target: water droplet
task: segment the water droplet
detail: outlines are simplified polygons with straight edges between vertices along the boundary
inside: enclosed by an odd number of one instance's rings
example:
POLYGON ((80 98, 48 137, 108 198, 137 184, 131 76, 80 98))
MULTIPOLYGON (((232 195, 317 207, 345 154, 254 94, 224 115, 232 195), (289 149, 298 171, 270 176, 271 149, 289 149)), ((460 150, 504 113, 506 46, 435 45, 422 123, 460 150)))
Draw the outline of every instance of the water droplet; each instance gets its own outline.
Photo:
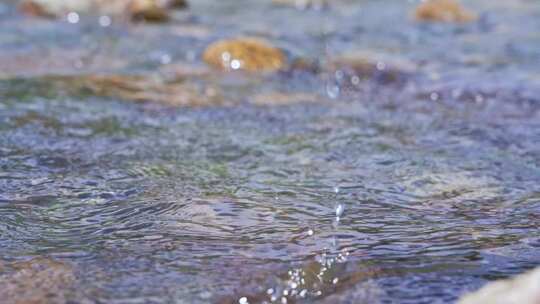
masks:
POLYGON ((110 17, 106 15, 102 15, 104 16, 100 16, 98 21, 101 27, 107 27, 111 25, 112 21, 110 17))
POLYGON ((78 13, 74 12, 71 12, 67 14, 67 21, 70 23, 75 24, 79 22, 80 18, 78 13))
POLYGON ((475 97, 475 102, 478 103, 482 103, 484 99, 482 95, 481 94, 477 94, 475 97))
POLYGON ((340 93, 340 89, 338 85, 334 83, 327 83, 326 88, 326 92, 329 98, 334 99, 338 98, 340 93))
POLYGON ((226 62, 230 61, 231 57, 230 53, 226 52, 222 53, 221 56, 222 60, 226 62))
POLYGON ((172 60, 171 56, 168 54, 163 54, 160 58, 160 60, 161 64, 166 65, 164 64, 169 64, 172 60))
POLYGON ((336 218, 340 218, 342 215, 344 211, 344 207, 343 204, 338 204, 335 209, 336 218))
POLYGON ((243 298, 240 298, 238 302, 240 303, 238 304, 249 304, 248 299, 245 297, 241 297, 243 298))
POLYGON ((235 59, 231 61, 230 66, 233 70, 238 70, 241 66, 241 62, 239 60, 235 59))

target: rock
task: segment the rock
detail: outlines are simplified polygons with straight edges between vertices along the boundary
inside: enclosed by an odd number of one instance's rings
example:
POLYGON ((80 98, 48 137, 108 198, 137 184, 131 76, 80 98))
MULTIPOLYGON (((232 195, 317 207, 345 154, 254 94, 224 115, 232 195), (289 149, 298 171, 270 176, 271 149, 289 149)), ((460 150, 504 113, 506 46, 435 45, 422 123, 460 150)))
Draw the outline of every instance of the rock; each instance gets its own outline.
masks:
POLYGON ((260 106, 280 106, 296 104, 303 103, 310 103, 317 102, 321 100, 321 98, 314 94, 304 93, 286 93, 274 92, 272 93, 265 93, 259 94, 255 96, 250 100, 252 104, 260 106))
POLYGON ((188 4, 186 0, 158 0, 159 2, 158 4, 163 7, 176 9, 180 9, 187 8, 188 6, 188 4))
POLYGON ((459 300, 458 304, 482 304, 486 303, 493 304, 540 304, 540 267, 537 268, 529 272, 522 274, 510 279, 496 281, 489 283, 478 291, 465 295, 459 300))
POLYGON ((64 16, 70 12, 88 12, 92 9, 93 1, 85 0, 23 0, 19 2, 19 10, 29 15, 44 17, 49 17, 51 18, 64 16))
POLYGON ((2 303, 7 304, 27 304, 50 303, 67 303, 68 291, 75 281, 75 275, 73 269, 67 264, 46 258, 36 258, 29 261, 23 262, 18 262, 7 265, 14 271, 8 271, 0 276, 0 297, 2 303))
POLYGON ((19 5, 19 9, 24 13, 35 16, 59 18, 73 12, 81 14, 95 14, 126 17, 137 21, 141 20, 155 22, 161 22, 169 19, 169 14, 167 9, 173 7, 177 8, 186 6, 185 1, 161 0, 67 0, 22 0, 19 5))
POLYGON ((199 88, 179 80, 174 79, 169 81, 158 77, 150 77, 135 75, 80 75, 76 76, 50 76, 47 81, 70 94, 78 94, 100 96, 138 102, 152 102, 172 106, 189 106, 194 107, 199 106, 224 105, 223 99, 219 93, 218 89, 210 86, 199 88))
POLYGON ((138 21, 161 22, 169 20, 169 15, 165 7, 161 6, 154 0, 131 0, 128 9, 130 15, 133 21, 138 21))
POLYGON ((456 0, 428 0, 422 3, 415 9, 415 16, 416 20, 421 21, 448 22, 469 22, 477 19, 477 15, 474 13, 467 10, 456 0))
POLYGON ((295 7, 299 9, 307 9, 312 8, 319 9, 327 7, 329 3, 329 0, 272 0, 272 4, 280 6, 291 6, 295 7))
POLYGON ((416 72, 417 68, 415 63, 402 59, 396 58, 390 55, 384 55, 380 53, 361 51, 352 51, 337 56, 331 59, 326 69, 334 73, 339 70, 343 72, 343 77, 348 78, 344 87, 357 85, 362 80, 371 80, 381 84, 394 84, 403 83, 416 72))
POLYGON ((252 38, 236 38, 217 41, 207 47, 203 54, 203 60, 208 64, 213 67, 227 71, 234 70, 244 70, 253 72, 260 71, 275 71, 283 68, 286 63, 286 57, 280 49, 273 46, 270 43, 260 39, 252 38))

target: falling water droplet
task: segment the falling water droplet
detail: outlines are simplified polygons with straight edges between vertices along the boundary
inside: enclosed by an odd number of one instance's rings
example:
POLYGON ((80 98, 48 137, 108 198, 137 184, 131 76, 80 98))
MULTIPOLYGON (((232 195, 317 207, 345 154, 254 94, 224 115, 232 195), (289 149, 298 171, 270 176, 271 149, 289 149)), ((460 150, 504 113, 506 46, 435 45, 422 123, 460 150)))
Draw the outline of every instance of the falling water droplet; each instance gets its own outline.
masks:
POLYGON ((344 207, 341 203, 337 205, 335 209, 335 213, 337 218, 340 218, 342 215, 344 211, 344 207))
POLYGON ((338 85, 336 83, 330 82, 326 84, 326 92, 329 98, 333 99, 337 99, 338 98, 340 93, 340 89, 338 85))

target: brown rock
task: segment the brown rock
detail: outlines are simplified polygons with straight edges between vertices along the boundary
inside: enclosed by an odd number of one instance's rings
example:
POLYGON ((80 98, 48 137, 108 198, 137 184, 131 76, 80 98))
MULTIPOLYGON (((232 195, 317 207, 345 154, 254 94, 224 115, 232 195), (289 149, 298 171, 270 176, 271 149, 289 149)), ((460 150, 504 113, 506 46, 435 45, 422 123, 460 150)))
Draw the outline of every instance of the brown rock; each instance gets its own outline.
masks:
POLYGON ((416 20, 421 21, 450 22, 468 22, 473 21, 478 18, 476 14, 467 10, 456 0, 427 0, 418 6, 415 11, 415 16, 416 20))
POLYGON ((332 71, 342 70, 346 76, 350 78, 349 82, 356 83, 361 80, 370 80, 375 81, 381 84, 397 84, 405 82, 408 78, 416 72, 417 68, 416 64, 404 59, 397 58, 391 55, 384 55, 380 53, 363 51, 352 51, 336 56, 330 60, 327 70, 332 71))
POLYGON ((458 304, 482 304, 486 303, 493 304, 540 304, 540 267, 536 268, 536 269, 524 274, 522 274, 510 279, 496 281, 488 284, 477 291, 464 296, 459 300, 458 304))
POLYGON ((154 0, 131 0, 131 1, 128 7, 128 10, 132 20, 137 21, 159 22, 168 21, 169 17, 168 13, 165 7, 161 6, 154 0))
POLYGON ((158 4, 163 7, 176 9, 180 9, 187 8, 188 6, 188 4, 186 0, 159 0, 159 2, 158 4))
POLYGON ((220 95, 218 89, 213 87, 208 86, 201 88, 186 83, 180 80, 174 80, 168 81, 158 77, 149 77, 137 75, 79 75, 77 76, 50 76, 46 81, 69 94, 75 95, 79 94, 100 96, 138 102, 152 102, 172 106, 189 106, 194 107, 199 106, 224 105, 223 99, 220 95))
POLYGON ((69 288, 72 286, 75 280, 75 275, 73 269, 67 264, 46 258, 36 258, 29 261, 13 263, 8 267, 14 270, 0 276, 0 301, 5 304, 29 304, 52 303, 66 303, 69 288))
POLYGON ((260 106, 279 106, 296 104, 301 103, 310 103, 317 102, 321 101, 321 98, 314 94, 302 93, 286 93, 275 92, 271 93, 261 94, 255 96, 251 99, 251 103, 260 106))
POLYGON ((233 39, 227 39, 218 41, 208 46, 203 55, 203 60, 208 64, 216 68, 228 71, 230 70, 263 71, 275 71, 283 68, 286 63, 286 57, 282 51, 264 40, 253 38, 237 38, 233 39))
POLYGON ((83 14, 98 14, 123 17, 128 17, 133 20, 138 21, 162 22, 169 19, 168 8, 172 8, 185 7, 185 1, 176 0, 22 0, 19 4, 19 10, 26 14, 43 17, 62 17, 71 12, 83 14))

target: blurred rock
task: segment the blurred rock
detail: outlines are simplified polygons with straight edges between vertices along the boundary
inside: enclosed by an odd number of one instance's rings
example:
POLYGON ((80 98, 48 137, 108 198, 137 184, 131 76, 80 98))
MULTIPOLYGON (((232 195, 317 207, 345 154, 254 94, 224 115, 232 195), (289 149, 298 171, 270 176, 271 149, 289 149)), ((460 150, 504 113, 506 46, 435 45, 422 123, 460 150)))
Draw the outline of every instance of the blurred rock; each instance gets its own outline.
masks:
POLYGON ((67 303, 68 291, 75 281, 75 275, 73 269, 67 264, 46 258, 36 258, 29 261, 12 263, 7 266, 12 270, 0 276, 0 302, 6 304, 27 304, 50 303, 67 303))
POLYGON ((62 17, 72 12, 83 14, 97 14, 115 16, 127 17, 133 20, 141 20, 153 22, 162 22, 169 19, 168 8, 183 8, 187 6, 187 2, 180 0, 80 0, 22 0, 19 4, 19 10, 29 15, 56 18, 62 17))
POLYGON ((428 0, 422 3, 415 9, 415 16, 416 20, 421 21, 450 22, 469 22, 477 19, 477 15, 474 13, 467 10, 456 0, 428 0))
POLYGON ((79 75, 77 76, 50 76, 46 81, 71 95, 92 95, 138 102, 152 102, 172 106, 189 106, 194 107, 199 106, 224 105, 225 103, 217 88, 210 86, 198 87, 178 79, 166 80, 159 77, 150 77, 135 75, 79 75))
POLYGON ((234 70, 243 70, 255 72, 258 71, 275 71, 283 68, 286 63, 286 57, 280 49, 273 46, 270 43, 260 39, 252 38, 236 38, 232 39, 226 39, 215 42, 206 48, 203 55, 203 60, 208 64, 213 67, 227 71, 234 70))
POLYGON ((260 106, 279 106, 296 104, 301 103, 309 103, 320 102, 321 98, 315 94, 303 93, 287 93, 274 92, 270 93, 265 93, 259 94, 255 96, 250 100, 252 104, 260 106))
POLYGON ((540 267, 537 268, 527 273, 519 275, 513 278, 505 280, 501 280, 489 283, 478 291, 465 295, 459 300, 458 304, 482 304, 486 303, 493 304, 540 304, 540 267))
POLYGON ((321 9, 327 7, 329 3, 329 0, 272 0, 272 4, 282 6, 291 6, 295 7, 299 9, 309 9, 307 8, 321 9))
MULTIPOLYGON (((361 51, 352 51, 337 56, 331 59, 326 69, 334 73, 338 71, 342 72, 342 78, 347 78, 346 84, 343 84, 344 88, 348 86, 353 86, 364 80, 371 80, 381 84, 393 84, 404 83, 412 75, 416 72, 417 68, 416 64, 407 60, 398 58, 380 53, 361 51)), ((336 79, 342 82, 343 79, 336 79)))
POLYGON ((160 22, 169 20, 169 15, 165 7, 161 6, 154 0, 131 0, 128 9, 130 15, 132 20, 139 21, 160 22))

